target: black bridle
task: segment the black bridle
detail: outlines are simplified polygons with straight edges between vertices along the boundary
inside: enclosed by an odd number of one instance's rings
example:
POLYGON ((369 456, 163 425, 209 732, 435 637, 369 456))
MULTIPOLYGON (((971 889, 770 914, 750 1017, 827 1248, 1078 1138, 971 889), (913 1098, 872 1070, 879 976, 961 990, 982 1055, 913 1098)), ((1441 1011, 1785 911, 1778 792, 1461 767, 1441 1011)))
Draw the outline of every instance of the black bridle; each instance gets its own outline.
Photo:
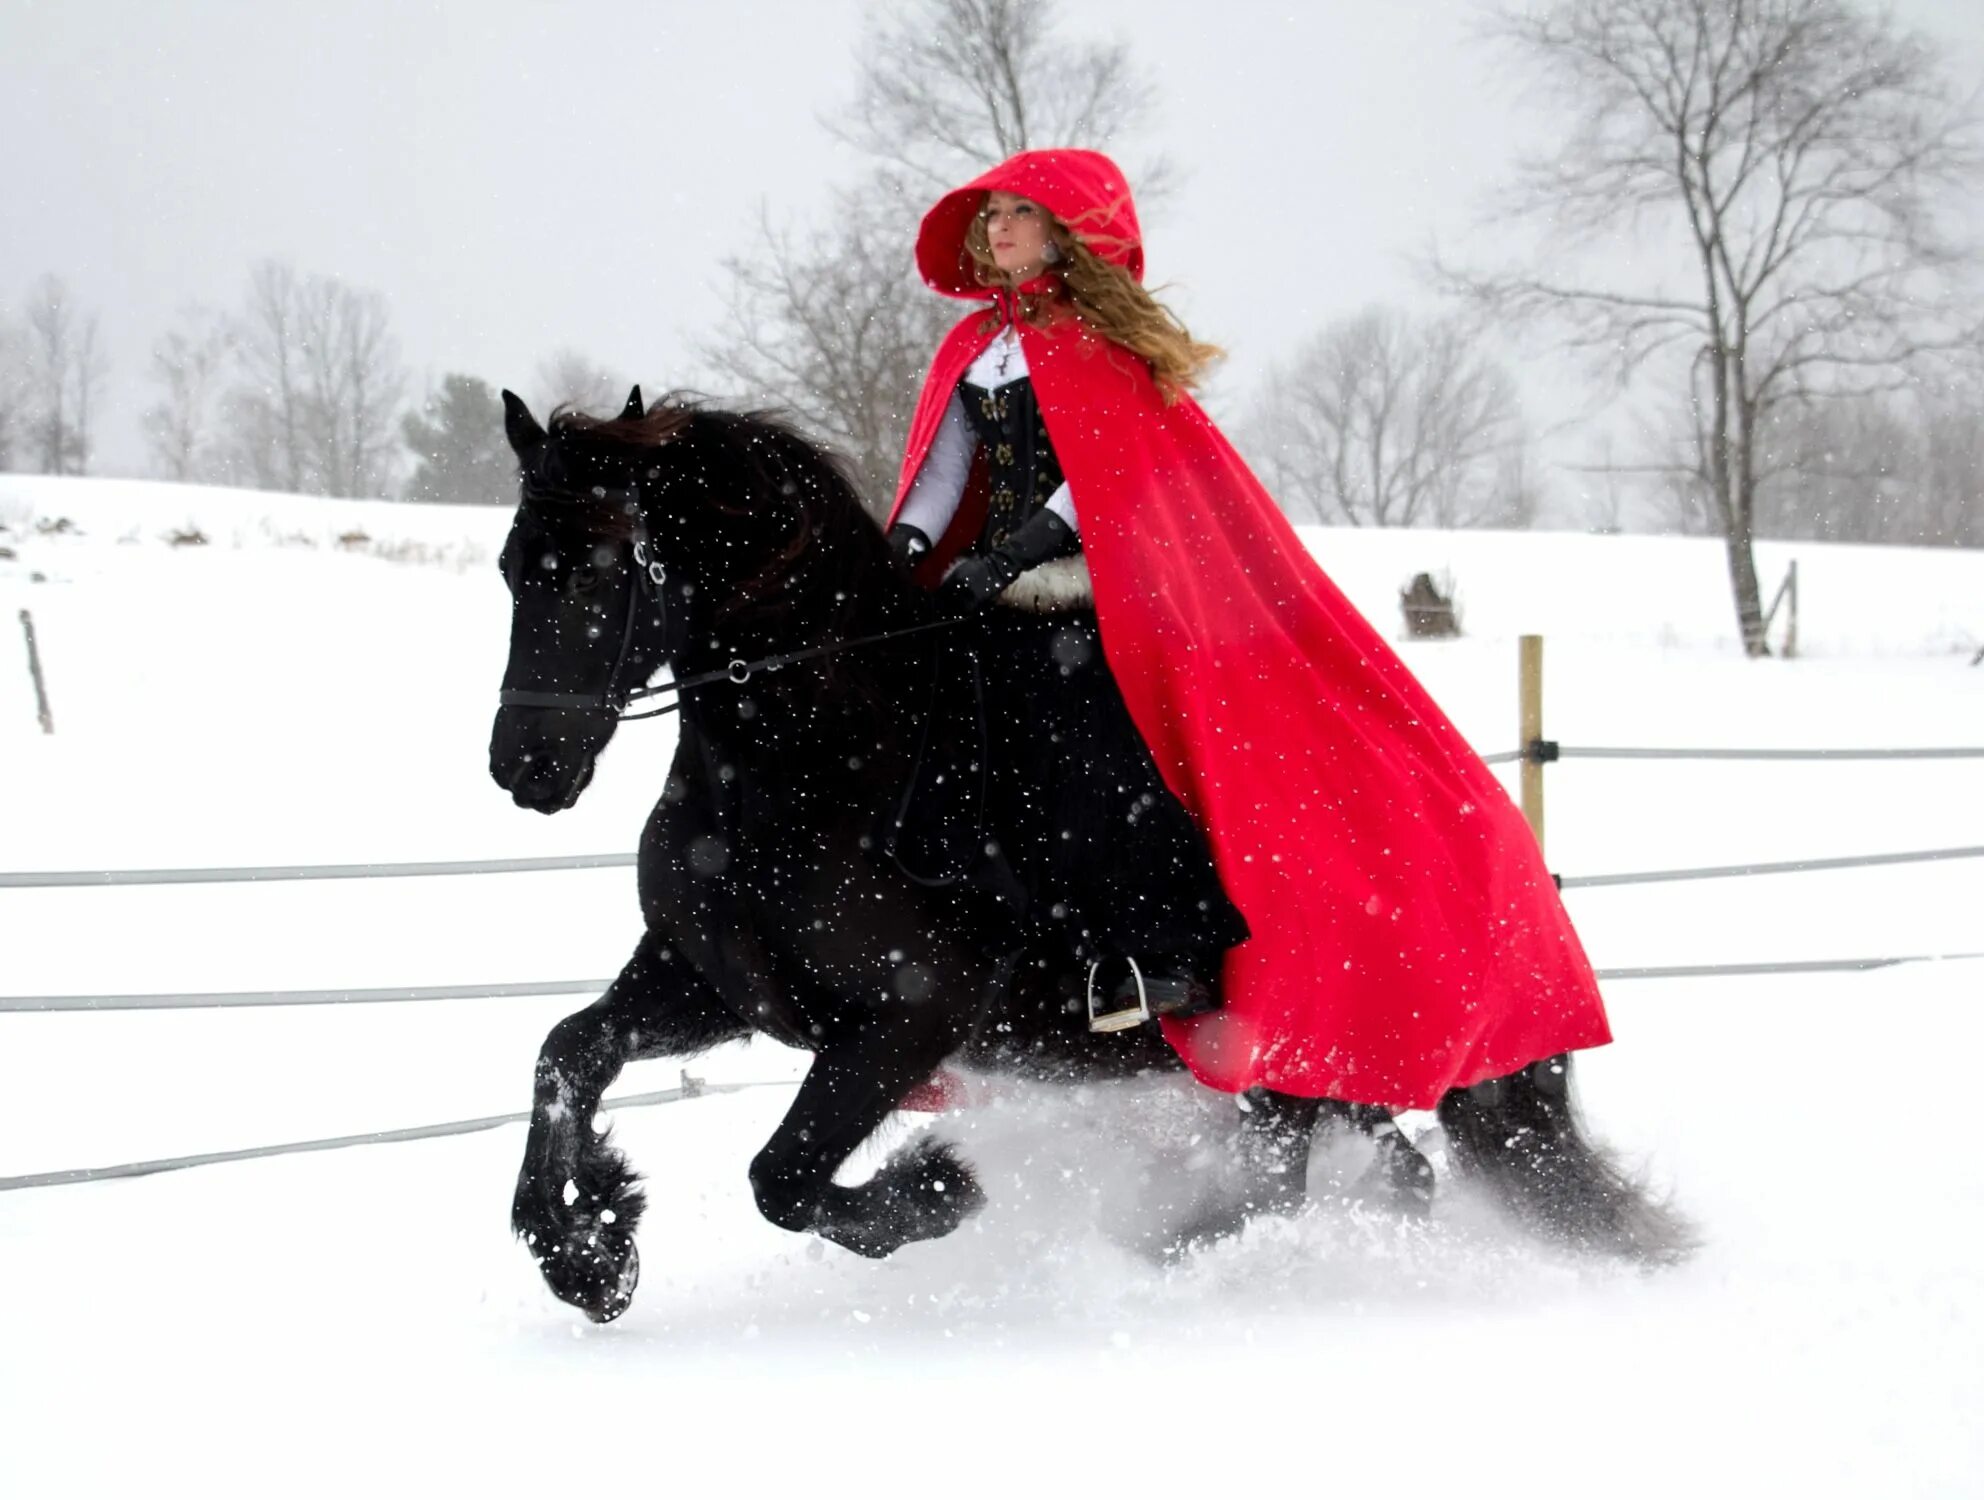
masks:
MULTIPOLYGON (((629 657, 643 599, 650 599, 667 634, 666 568, 653 554, 643 521, 637 521, 632 543, 635 572, 634 586, 629 589, 620 643, 604 687, 597 694, 576 694, 505 688, 499 694, 499 706, 572 709, 610 714, 625 723, 674 713, 681 705, 676 701, 638 714, 625 711, 630 702, 724 682, 741 686, 759 671, 773 671, 800 661, 961 623, 957 618, 945 618, 918 625, 750 660, 734 657, 725 666, 660 683, 628 688, 620 684, 629 657)), ((620 502, 623 512, 640 516, 640 491, 637 485, 614 491, 597 486, 592 493, 596 500, 620 502)))

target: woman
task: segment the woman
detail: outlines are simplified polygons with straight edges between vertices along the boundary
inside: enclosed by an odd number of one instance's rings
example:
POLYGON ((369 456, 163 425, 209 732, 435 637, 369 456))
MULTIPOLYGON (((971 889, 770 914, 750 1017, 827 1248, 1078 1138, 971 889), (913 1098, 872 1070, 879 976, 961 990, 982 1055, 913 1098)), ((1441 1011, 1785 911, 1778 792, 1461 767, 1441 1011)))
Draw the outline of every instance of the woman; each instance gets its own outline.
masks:
MULTIPOLYGON (((1197 832, 1250 937, 1227 950, 1220 968, 1220 1009, 1164 1021, 1167 1036, 1202 1082, 1231 1092, 1254 1088, 1398 1108, 1432 1108, 1445 1092, 1610 1039, 1595 979, 1528 828, 1496 779, 1396 656, 1315 564, 1267 493, 1188 392, 1211 347, 1194 342, 1142 287, 1142 241, 1128 185, 1113 162, 1098 152, 1025 151, 942 198, 923 219, 916 251, 921 275, 939 293, 993 304, 964 318, 939 347, 911 424, 890 538, 960 614, 1024 589, 1033 570, 1064 570, 1077 538, 1101 659, 1157 775, 1197 832), (1000 362, 1027 373, 1026 401, 997 401, 1000 362), (1038 412, 1025 439, 1008 425, 1022 405, 1038 412)), ((971 616, 995 647, 1027 612, 1000 606, 971 616)), ((1170 915, 1206 944, 1233 929, 1176 904, 1170 915)), ((996 649, 975 658, 987 679, 1011 675, 996 649)))
MULTIPOLYGON (((1161 1015, 1188 1016, 1214 1009, 1225 951, 1247 937, 1246 922, 1223 889, 1203 835, 1162 779, 1112 680, 1098 642, 1072 497, 1035 403, 1016 329, 1009 322, 963 373, 889 535, 901 559, 913 568, 957 518, 977 458, 986 483, 984 518, 961 534, 963 554, 942 579, 941 600, 970 630, 952 637, 938 663, 929 744, 890 839, 892 853, 918 879, 969 878, 997 892, 1088 967, 1089 1025, 1111 1031, 1161 1015), (993 600, 1007 596, 1022 610, 987 611, 993 600)), ((964 230, 975 277, 987 287, 1025 286, 1042 295, 1036 316, 1052 316, 1057 292, 1084 284, 1082 249, 1038 204, 995 190, 964 230), (1073 274, 1068 280, 1041 274, 1057 263, 1073 274)), ((1150 323, 1164 356, 1186 377, 1214 353, 1163 318, 1150 323)))

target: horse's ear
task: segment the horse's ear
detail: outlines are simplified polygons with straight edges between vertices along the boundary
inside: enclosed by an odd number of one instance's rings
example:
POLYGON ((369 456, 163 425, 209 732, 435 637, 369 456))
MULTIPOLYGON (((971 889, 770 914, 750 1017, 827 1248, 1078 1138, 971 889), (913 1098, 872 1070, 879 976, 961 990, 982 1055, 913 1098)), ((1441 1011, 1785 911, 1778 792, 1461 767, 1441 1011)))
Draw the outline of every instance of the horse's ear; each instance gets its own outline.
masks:
POLYGON ((637 383, 631 390, 625 406, 620 414, 620 420, 629 420, 642 417, 644 413, 640 389, 637 383))
POLYGON ((506 388, 501 393, 505 414, 505 430, 509 443, 519 458, 525 458, 545 441, 546 435, 523 401, 506 388))

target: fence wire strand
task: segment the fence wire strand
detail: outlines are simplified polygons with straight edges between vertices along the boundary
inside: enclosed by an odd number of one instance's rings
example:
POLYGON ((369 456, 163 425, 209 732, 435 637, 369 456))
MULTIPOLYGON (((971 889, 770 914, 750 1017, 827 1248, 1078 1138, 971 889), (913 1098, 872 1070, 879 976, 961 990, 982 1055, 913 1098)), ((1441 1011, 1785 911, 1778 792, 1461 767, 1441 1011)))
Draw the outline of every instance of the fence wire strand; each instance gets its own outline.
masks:
MULTIPOLYGON (((81 996, 0 996, 0 1013, 30 1014, 173 1009, 219 1009, 293 1005, 329 1005, 341 1003, 389 1003, 396 1000, 499 998, 526 995, 596 994, 604 991, 611 980, 552 981, 535 985, 418 987, 364 991, 285 991, 200 994, 81 996)), ((1600 980, 1699 975, 1802 972, 1811 965, 1801 960, 1777 963, 1696 966, 1667 969, 1594 970, 1600 980)), ((1984 955, 1961 952, 1944 954, 1900 955, 1817 961, 1822 968, 1865 969, 1908 963, 1974 958, 1984 955)))
MULTIPOLYGON (((1804 761, 1960 759, 1984 757, 1984 747, 1879 748, 1709 748, 1667 747, 1595 747, 1558 744, 1553 752, 1556 759, 1667 759, 1804 761)), ((1528 753, 1523 748, 1481 756, 1484 763, 1492 765, 1523 761, 1528 753)))
POLYGON ((55 1013, 244 1008, 402 1003, 600 993, 611 983, 607 978, 523 983, 232 992, 32 996, 24 995, 0 996, 0 1013, 55 1013))
POLYGON ((1753 862, 1739 865, 1633 872, 1606 875, 1561 877, 1558 882, 1560 889, 1621 885, 1768 874, 1795 873, 1872 866, 1984 857, 1984 846, 1965 846, 1950 848, 1857 856, 1827 857, 1775 862, 1753 862))
POLYGON ((596 855, 550 856, 484 860, 226 867, 164 869, 0 872, 0 888, 106 887, 177 884, 243 883, 479 875, 495 873, 530 873, 634 866, 637 856, 633 853, 596 855))
MULTIPOLYGON (((530 1120, 530 1110, 428 1125, 90 1168, 80 1168, 0 1178, 0 1192, 151 1175, 204 1166, 310 1152, 320 1152, 367 1145, 415 1141, 479 1132, 530 1120)), ((707 1083, 685 1077, 685 1085, 675 1088, 602 1100, 601 1111, 667 1104, 704 1095, 726 1094, 761 1088, 796 1087, 796 1081, 756 1081, 707 1083)))

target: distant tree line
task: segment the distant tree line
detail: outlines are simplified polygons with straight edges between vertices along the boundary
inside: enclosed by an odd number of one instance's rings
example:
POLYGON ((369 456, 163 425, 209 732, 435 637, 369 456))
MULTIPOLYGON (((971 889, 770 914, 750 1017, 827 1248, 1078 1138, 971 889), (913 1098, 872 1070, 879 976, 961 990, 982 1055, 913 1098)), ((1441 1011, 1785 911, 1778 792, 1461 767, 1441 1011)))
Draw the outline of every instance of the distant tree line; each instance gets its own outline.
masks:
MULTIPOLYGON (((165 479, 341 497, 394 497, 444 503, 514 503, 514 462, 503 436, 497 391, 470 374, 446 373, 417 401, 408 400, 409 379, 382 295, 272 259, 252 266, 239 303, 229 309, 190 303, 153 346, 147 377, 154 399, 141 416, 151 472, 165 479)), ((97 425, 108 371, 97 312, 82 308, 59 276, 38 280, 17 317, 0 308, 0 468, 79 476, 93 471, 97 425)), ((627 382, 576 351, 566 348, 540 363, 534 394, 548 407, 567 403, 594 410, 623 400, 627 382)))
MULTIPOLYGON (((1554 509, 1513 376, 1485 351, 1480 334, 1497 321, 1650 391, 1660 412, 1619 463, 1607 443, 1604 492, 1580 500, 1594 529, 1623 530, 1622 476, 1630 479, 1652 526, 1723 538, 1746 648, 1763 650, 1755 537, 1984 545, 1984 322, 1962 278, 1976 261, 1945 209, 1979 184, 1972 117, 1954 94, 1932 46, 1856 0, 1540 0, 1489 14, 1483 32, 1573 114, 1545 151, 1521 164, 1482 243, 1513 247, 1498 267, 1422 257, 1423 270, 1459 307, 1443 318, 1373 307, 1315 329, 1263 381, 1234 427, 1245 452, 1295 519, 1359 526, 1532 527, 1554 509)), ((781 408, 848 456, 877 509, 892 499, 911 406, 936 342, 962 309, 922 287, 910 261, 917 219, 934 194, 1018 150, 1079 140, 1112 151, 1129 169, 1148 222, 1175 191, 1170 164, 1143 144, 1159 101, 1125 44, 1070 36, 1054 0, 891 0, 872 8, 845 100, 820 121, 866 164, 830 194, 817 224, 762 221, 753 246, 725 260, 727 310, 697 351, 703 385, 722 400, 781 408)), ((494 391, 474 375, 452 371, 415 399, 380 295, 266 260, 231 309, 189 307, 153 348, 146 430, 155 471, 168 477, 327 494, 506 503, 510 465, 494 391)), ((47 276, 13 318, 0 309, 0 465, 79 474, 91 466, 106 370, 96 319, 47 276)), ((567 349, 539 366, 535 400, 614 411, 630 382, 567 349)))
MULTIPOLYGON (((1768 539, 1984 548, 1984 388, 1973 382, 1940 391, 1869 394, 1834 400, 1788 403, 1760 429, 1755 465, 1754 536, 1768 539)), ((1665 434, 1665 445, 1679 460, 1654 466, 1653 510, 1660 529, 1685 534, 1722 537, 1710 452, 1685 414, 1665 434)))

